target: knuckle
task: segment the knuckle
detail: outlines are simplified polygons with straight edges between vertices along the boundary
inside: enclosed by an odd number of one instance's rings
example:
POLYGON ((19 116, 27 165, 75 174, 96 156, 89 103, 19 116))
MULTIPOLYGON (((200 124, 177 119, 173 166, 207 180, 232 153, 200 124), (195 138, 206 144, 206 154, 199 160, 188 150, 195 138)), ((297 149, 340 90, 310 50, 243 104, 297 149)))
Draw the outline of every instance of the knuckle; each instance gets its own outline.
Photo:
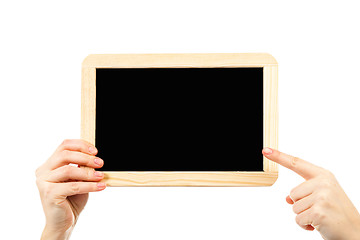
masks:
POLYGON ((294 156, 292 156, 291 159, 290 163, 292 168, 295 168, 298 164, 299 158, 294 156))
POLYGON ((328 191, 324 190, 320 192, 317 194, 317 202, 323 202, 328 200, 328 191))
POLYGON ((65 165, 64 167, 63 165, 62 171, 62 175, 65 176, 71 176, 73 172, 73 167, 69 165, 65 165))
POLYGON ((71 143, 72 141, 70 139, 66 139, 62 141, 64 142, 61 143, 61 145, 64 149, 68 148, 68 147, 71 143))
POLYGON ((313 206, 312 211, 312 215, 311 213, 312 219, 316 222, 321 222, 323 221, 325 217, 324 213, 321 208, 317 205, 318 206, 313 206))
MULTIPOLYGON (((326 197, 325 198, 322 194, 321 196, 317 197, 316 202, 316 206, 317 204, 318 208, 326 209, 327 208, 327 204, 326 197)), ((317 212, 316 214, 318 214, 317 212)))
POLYGON ((71 182, 70 185, 70 189, 71 193, 75 194, 79 193, 80 189, 79 184, 76 182, 71 182))
POLYGON ((319 180, 317 184, 321 189, 324 189, 328 187, 329 185, 329 183, 326 178, 323 178, 319 179, 319 180))
POLYGON ((318 194, 317 194, 316 198, 316 202, 319 204, 325 201, 326 201, 326 197, 324 193, 320 193, 318 194))
POLYGON ((40 190, 40 194, 46 199, 51 199, 51 197, 53 194, 54 189, 52 185, 48 183, 41 182, 40 186, 42 186, 38 189, 40 190))
POLYGON ((321 207, 324 209, 328 208, 330 205, 330 201, 329 201, 330 199, 328 191, 324 191, 320 193, 319 193, 316 198, 316 203, 321 207))
POLYGON ((94 178, 94 174, 95 170, 91 168, 90 167, 87 171, 87 179, 90 180, 94 178))
POLYGON ((323 191, 327 189, 330 189, 333 185, 332 179, 327 178, 323 178, 318 182, 320 183, 318 183, 321 188, 322 192, 323 191))

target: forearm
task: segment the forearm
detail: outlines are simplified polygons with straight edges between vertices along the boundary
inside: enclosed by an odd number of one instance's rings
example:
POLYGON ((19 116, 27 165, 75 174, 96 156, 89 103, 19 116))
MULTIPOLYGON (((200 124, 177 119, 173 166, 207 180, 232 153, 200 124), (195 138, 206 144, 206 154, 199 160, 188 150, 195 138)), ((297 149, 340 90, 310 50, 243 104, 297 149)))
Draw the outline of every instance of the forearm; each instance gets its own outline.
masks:
POLYGON ((42 240, 66 240, 70 239, 70 236, 72 232, 73 228, 74 227, 72 227, 65 231, 60 231, 56 229, 52 229, 51 227, 45 226, 45 227, 42 234, 41 239, 42 240))
POLYGON ((349 235, 346 239, 356 240, 360 240, 360 215, 358 215, 357 220, 356 218, 354 222, 352 223, 355 223, 351 226, 350 227, 349 231, 349 235))

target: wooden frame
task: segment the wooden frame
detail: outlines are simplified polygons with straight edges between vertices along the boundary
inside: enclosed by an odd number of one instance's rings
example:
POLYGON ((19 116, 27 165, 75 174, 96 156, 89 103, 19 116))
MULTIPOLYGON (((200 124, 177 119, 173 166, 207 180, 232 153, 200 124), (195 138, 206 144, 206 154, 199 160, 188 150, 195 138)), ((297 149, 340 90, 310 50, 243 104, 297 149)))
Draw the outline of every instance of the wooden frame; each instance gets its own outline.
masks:
MULTIPOLYGON (((97 68, 191 68, 234 67, 263 67, 264 120, 263 127, 264 145, 272 148, 277 149, 278 145, 278 100, 277 96, 278 86, 278 66, 276 61, 271 55, 264 53, 222 53, 212 54, 102 54, 90 55, 86 57, 82 64, 81 138, 95 145, 95 141, 96 71, 97 68)), ((278 167, 276 163, 270 161, 264 157, 263 160, 264 172, 258 172, 152 172, 104 172, 105 176, 103 181, 109 186, 270 186, 276 181, 278 174, 278 167)))

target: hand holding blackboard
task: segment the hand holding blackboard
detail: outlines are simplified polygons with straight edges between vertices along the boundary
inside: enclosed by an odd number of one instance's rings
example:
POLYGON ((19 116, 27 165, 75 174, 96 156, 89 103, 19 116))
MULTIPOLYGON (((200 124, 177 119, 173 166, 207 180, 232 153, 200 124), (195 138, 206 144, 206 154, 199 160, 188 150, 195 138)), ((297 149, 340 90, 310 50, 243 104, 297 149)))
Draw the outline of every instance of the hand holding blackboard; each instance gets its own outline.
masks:
POLYGON ((332 173, 324 169, 299 158, 291 156, 273 149, 265 148, 262 153, 269 159, 295 172, 304 178, 306 181, 293 189, 286 198, 286 202, 293 205, 293 210, 296 215, 296 221, 299 226, 306 230, 312 230, 317 229, 324 239, 359 239, 360 233, 360 216, 357 210, 343 190, 332 173))
POLYGON ((51 157, 41 166, 36 170, 37 184, 42 202, 44 211, 46 218, 46 225, 42 235, 42 239, 68 239, 80 213, 84 208, 88 198, 88 193, 104 190, 106 186, 105 183, 98 182, 104 178, 104 174, 93 169, 103 167, 103 160, 96 157, 97 149, 91 144, 85 141, 75 139, 73 140, 66 140, 59 146, 51 157), (69 165, 74 164, 79 166, 69 165))

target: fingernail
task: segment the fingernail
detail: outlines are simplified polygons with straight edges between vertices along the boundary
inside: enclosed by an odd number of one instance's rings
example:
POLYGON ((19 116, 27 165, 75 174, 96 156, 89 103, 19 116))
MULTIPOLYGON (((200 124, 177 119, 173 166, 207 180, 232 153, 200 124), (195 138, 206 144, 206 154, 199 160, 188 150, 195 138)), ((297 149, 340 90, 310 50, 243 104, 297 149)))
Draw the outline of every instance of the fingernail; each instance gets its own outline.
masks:
POLYGON ((103 160, 99 158, 95 158, 94 160, 95 164, 99 165, 100 167, 103 163, 103 160))
POLYGON ((264 148, 263 151, 263 152, 265 155, 269 155, 272 154, 272 149, 268 148, 264 148))
POLYGON ((96 177, 103 177, 104 174, 103 173, 99 171, 95 171, 94 174, 96 177))
POLYGON ((92 154, 96 154, 97 153, 97 149, 94 147, 90 146, 89 148, 89 152, 92 154))
POLYGON ((97 188, 100 189, 104 189, 106 186, 106 184, 102 182, 98 182, 100 183, 97 183, 97 188))

